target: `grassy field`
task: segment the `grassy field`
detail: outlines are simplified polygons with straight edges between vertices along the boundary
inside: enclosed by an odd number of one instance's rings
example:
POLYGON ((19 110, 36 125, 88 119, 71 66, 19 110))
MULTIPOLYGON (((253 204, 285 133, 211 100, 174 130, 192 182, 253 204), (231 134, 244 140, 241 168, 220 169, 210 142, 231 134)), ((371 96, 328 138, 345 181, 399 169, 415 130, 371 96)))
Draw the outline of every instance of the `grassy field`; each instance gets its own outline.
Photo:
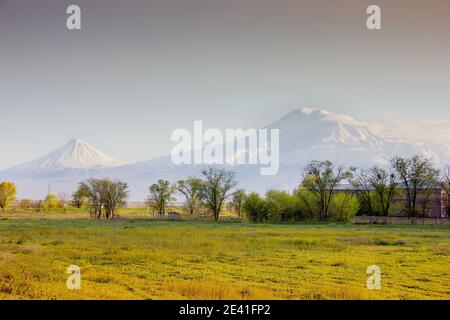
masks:
POLYGON ((0 218, 0 299, 434 299, 450 299, 450 227, 412 226, 300 225, 255 225, 242 222, 170 221, 149 221, 145 215, 123 215, 120 221, 106 222, 92 221, 79 214, 2 214, 0 218), (369 265, 379 265, 382 272, 382 289, 369 291, 366 286, 367 277, 366 270, 369 265), (66 286, 68 265, 78 265, 81 269, 81 290, 69 290, 66 286))

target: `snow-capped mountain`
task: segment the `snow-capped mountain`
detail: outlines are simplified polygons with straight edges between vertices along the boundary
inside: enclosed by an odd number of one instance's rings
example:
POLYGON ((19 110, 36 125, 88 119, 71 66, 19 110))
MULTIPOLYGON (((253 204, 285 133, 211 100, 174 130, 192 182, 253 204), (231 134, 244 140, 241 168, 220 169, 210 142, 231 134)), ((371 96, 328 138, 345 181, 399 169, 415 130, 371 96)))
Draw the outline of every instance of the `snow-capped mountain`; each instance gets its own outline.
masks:
MULTIPOLYGON (((229 168, 236 170, 239 186, 249 191, 265 192, 269 187, 290 190, 298 186, 305 165, 312 160, 329 160, 337 165, 367 167, 375 165, 387 166, 394 155, 407 156, 421 154, 433 160, 438 167, 443 167, 450 163, 450 146, 419 141, 407 141, 373 133, 368 125, 349 116, 336 114, 318 109, 305 108, 294 110, 266 127, 268 129, 279 129, 280 137, 280 165, 279 174, 272 176, 260 176, 260 166, 250 165, 237 165, 229 168)), ((0 180, 11 180, 17 183, 20 197, 40 198, 46 193, 49 184, 55 192, 73 192, 78 182, 91 177, 106 177, 123 180, 129 184, 131 193, 131 201, 142 201, 147 195, 149 185, 160 179, 166 179, 173 182, 191 176, 200 174, 201 165, 174 165, 170 156, 162 157, 146 161, 124 165, 100 152, 85 142, 76 139, 48 155, 37 160, 0 172, 0 180)))
MULTIPOLYGON (((372 132, 368 124, 356 120, 349 116, 335 114, 319 109, 304 108, 294 110, 266 127, 268 129, 279 129, 280 137, 280 165, 279 174, 272 176, 260 176, 260 166, 248 165, 238 165, 228 167, 236 171, 239 186, 249 191, 265 192, 268 188, 277 188, 291 190, 300 183, 305 165, 312 160, 329 160, 338 165, 348 166, 369 167, 374 165, 387 166, 394 155, 409 156, 421 154, 433 160, 437 166, 442 167, 450 163, 450 150, 448 146, 431 144, 426 142, 401 140, 378 135, 372 132)), ((140 200, 145 197, 149 184, 161 178, 174 182, 192 175, 199 175, 202 165, 187 165, 177 166, 172 164, 170 156, 127 165, 114 169, 114 177, 122 178, 129 182, 132 189, 132 194, 139 195, 140 200)))
POLYGON ((58 171, 66 169, 88 169, 99 168, 116 167, 123 164, 119 161, 105 154, 86 142, 78 138, 76 138, 45 156, 30 162, 25 163, 9 169, 9 171, 13 171, 32 174, 42 171, 58 171))
POLYGON ((368 124, 356 120, 350 116, 331 113, 320 109, 304 108, 295 110, 268 126, 268 128, 280 128, 280 161, 285 164, 304 164, 313 159, 318 160, 329 160, 336 164, 361 166, 365 167, 375 165, 386 166, 394 155, 410 156, 416 154, 421 154, 433 160, 437 166, 442 167, 449 163, 450 157, 449 146, 433 144, 422 141, 410 141, 377 135, 371 131, 368 124))

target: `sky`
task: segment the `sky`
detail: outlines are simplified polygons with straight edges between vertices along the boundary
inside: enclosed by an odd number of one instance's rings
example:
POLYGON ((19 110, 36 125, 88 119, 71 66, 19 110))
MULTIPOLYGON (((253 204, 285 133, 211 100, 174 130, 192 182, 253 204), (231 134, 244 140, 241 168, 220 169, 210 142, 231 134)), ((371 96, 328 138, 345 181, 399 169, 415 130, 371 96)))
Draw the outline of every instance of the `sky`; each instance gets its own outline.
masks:
POLYGON ((202 120, 207 128, 257 128, 269 124, 295 108, 313 107, 350 115, 361 120, 374 123, 374 128, 411 138, 450 139, 450 92, 450 1, 442 0, 176 0, 0 0, 0 135, 2 144, 0 160, 0 170, 44 155, 75 137, 80 137, 113 157, 125 162, 139 161, 168 154, 172 146, 170 135, 177 128, 192 129, 194 120, 202 120), (371 4, 380 5, 382 12, 382 30, 369 31, 366 27, 366 8, 371 4), (66 27, 66 7, 72 4, 80 5, 82 30, 69 31, 66 27))

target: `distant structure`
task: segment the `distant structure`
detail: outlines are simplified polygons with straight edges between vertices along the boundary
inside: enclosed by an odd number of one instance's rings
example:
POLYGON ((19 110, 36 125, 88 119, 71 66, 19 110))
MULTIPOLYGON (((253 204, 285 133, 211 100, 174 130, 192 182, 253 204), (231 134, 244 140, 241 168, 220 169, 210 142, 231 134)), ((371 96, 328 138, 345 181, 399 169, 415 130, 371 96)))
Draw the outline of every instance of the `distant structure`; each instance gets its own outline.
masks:
MULTIPOLYGON (((425 213, 420 217, 427 218, 450 218, 449 211, 450 210, 449 203, 449 196, 446 190, 441 187, 437 187, 432 190, 427 203, 422 197, 419 198, 417 203, 418 207, 425 213)), ((402 217, 406 217, 408 216, 406 208, 407 198, 406 192, 402 192, 402 194, 394 198, 394 203, 400 203, 405 205, 405 209, 401 210, 396 216, 402 217)), ((361 190, 351 185, 341 185, 334 191, 337 193, 343 192, 347 193, 356 194, 361 190)), ((404 190, 400 185, 399 190, 404 190)))

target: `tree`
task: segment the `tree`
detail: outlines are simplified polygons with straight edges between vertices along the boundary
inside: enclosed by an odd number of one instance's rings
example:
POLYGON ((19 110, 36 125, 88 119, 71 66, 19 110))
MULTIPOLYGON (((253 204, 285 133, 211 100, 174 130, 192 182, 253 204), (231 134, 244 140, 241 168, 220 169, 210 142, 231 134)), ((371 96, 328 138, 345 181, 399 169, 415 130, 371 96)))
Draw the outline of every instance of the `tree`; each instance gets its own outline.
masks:
POLYGON ((70 195, 68 193, 64 192, 61 192, 57 195, 60 200, 60 206, 64 208, 65 207, 69 205, 69 203, 70 195))
POLYGON ((234 172, 224 169, 220 169, 213 167, 207 167, 201 171, 205 179, 201 185, 201 193, 200 191, 201 198, 205 206, 210 209, 213 214, 216 221, 218 220, 222 207, 224 201, 230 196, 230 192, 236 185, 234 177, 235 176, 234 172))
POLYGON ((369 182, 375 193, 378 202, 380 206, 381 210, 383 216, 388 216, 390 212, 396 192, 398 183, 397 182, 397 178, 394 172, 388 172, 387 170, 377 167, 373 167, 370 171, 368 178, 369 182))
POLYGON ((244 213, 246 213, 247 218, 252 222, 259 222, 268 220, 268 211, 267 202, 256 193, 254 192, 244 198, 244 201, 242 207, 244 213))
POLYGON ((79 186, 76 191, 72 194, 72 203, 74 207, 79 208, 83 208, 89 204, 89 194, 90 193, 86 192, 86 188, 83 188, 79 186))
POLYGON ((61 192, 57 195, 59 199, 59 208, 61 208, 63 209, 63 213, 66 213, 66 209, 69 204, 69 201, 70 197, 68 193, 64 192, 61 192))
POLYGON ((78 188, 73 196, 74 202, 81 206, 82 202, 88 199, 88 204, 90 208, 90 212, 91 218, 95 218, 100 219, 104 211, 106 219, 116 218, 116 209, 125 205, 128 197, 128 187, 127 183, 119 181, 113 181, 109 179, 99 179, 91 178, 86 181, 80 183, 78 188))
POLYGON ((234 211, 238 216, 239 217, 241 216, 242 206, 245 196, 245 190, 243 189, 237 189, 232 195, 231 206, 234 211))
POLYGON ((313 193, 309 191, 304 188, 301 187, 295 190, 294 191, 294 196, 298 198, 299 200, 299 209, 303 217, 307 217, 312 218, 315 216, 317 216, 320 210, 318 203, 316 200, 316 198, 313 193))
POLYGON ((167 206, 169 202, 175 200, 172 196, 175 190, 175 188, 171 186, 169 181, 165 180, 158 180, 158 183, 152 184, 149 188, 150 194, 148 200, 149 204, 155 207, 157 211, 160 216, 164 215, 167 206))
POLYGON ((19 203, 19 207, 22 209, 28 209, 33 207, 33 201, 30 199, 21 199, 19 203))
POLYGON ((354 217, 358 211, 359 207, 359 203, 356 197, 352 194, 348 192, 340 192, 335 194, 330 204, 330 215, 332 219, 337 221, 344 222, 351 222, 354 217))
POLYGON ((440 181, 441 185, 441 186, 446 192, 450 197, 450 166, 447 166, 443 173, 443 174, 440 181))
POLYGON ((300 201, 298 197, 291 195, 287 192, 273 189, 266 192, 266 200, 269 216, 269 221, 285 221, 295 219, 300 219, 301 212, 300 207, 300 201))
POLYGON ((386 170, 378 167, 374 167, 367 170, 362 169, 356 173, 356 169, 352 169, 353 173, 351 182, 358 190, 363 208, 367 214, 371 215, 376 212, 379 207, 381 215, 385 216, 389 215, 397 188, 397 178, 394 172, 389 172, 386 170))
POLYGON ((194 177, 190 177, 186 180, 181 180, 177 182, 177 188, 178 192, 182 194, 186 200, 186 205, 188 209, 190 215, 193 215, 199 204, 200 200, 201 182, 202 184, 202 180, 194 177))
POLYGON ((3 212, 16 198, 17 190, 15 184, 11 182, 4 182, 0 183, 0 208, 1 208, 3 212))
POLYGON ((351 178, 351 172, 341 167, 335 168, 333 164, 329 161, 312 161, 305 167, 305 177, 302 183, 302 187, 311 192, 314 196, 318 204, 319 210, 319 220, 326 220, 329 215, 330 204, 334 195, 335 188, 343 181, 351 178))
POLYGON ((45 209, 52 209, 60 207, 60 200, 57 195, 53 194, 48 194, 44 200, 43 207, 45 209))
POLYGON ((370 182, 369 176, 371 171, 362 169, 358 171, 354 168, 352 168, 352 176, 351 183, 357 190, 358 195, 360 200, 361 208, 365 213, 369 215, 373 215, 375 211, 373 201, 373 188, 370 182))
POLYGON ((123 207, 126 203, 128 196, 128 187, 127 183, 119 181, 112 181, 108 179, 101 180, 101 187, 102 198, 104 205, 106 216, 107 219, 112 218, 112 219, 116 218, 116 211, 117 207, 123 207))
POLYGON ((396 170, 398 177, 401 181, 406 194, 406 207, 409 217, 414 218, 425 214, 426 212, 432 191, 436 188, 438 184, 440 171, 433 166, 432 161, 419 155, 417 155, 410 158, 404 158, 397 156, 392 159, 392 167, 396 170))
POLYGON ((91 218, 95 218, 100 219, 102 215, 103 201, 103 195, 101 181, 102 180, 91 178, 86 181, 80 183, 78 188, 75 193, 81 196, 82 195, 88 198, 88 204, 90 208, 90 214, 91 218))

